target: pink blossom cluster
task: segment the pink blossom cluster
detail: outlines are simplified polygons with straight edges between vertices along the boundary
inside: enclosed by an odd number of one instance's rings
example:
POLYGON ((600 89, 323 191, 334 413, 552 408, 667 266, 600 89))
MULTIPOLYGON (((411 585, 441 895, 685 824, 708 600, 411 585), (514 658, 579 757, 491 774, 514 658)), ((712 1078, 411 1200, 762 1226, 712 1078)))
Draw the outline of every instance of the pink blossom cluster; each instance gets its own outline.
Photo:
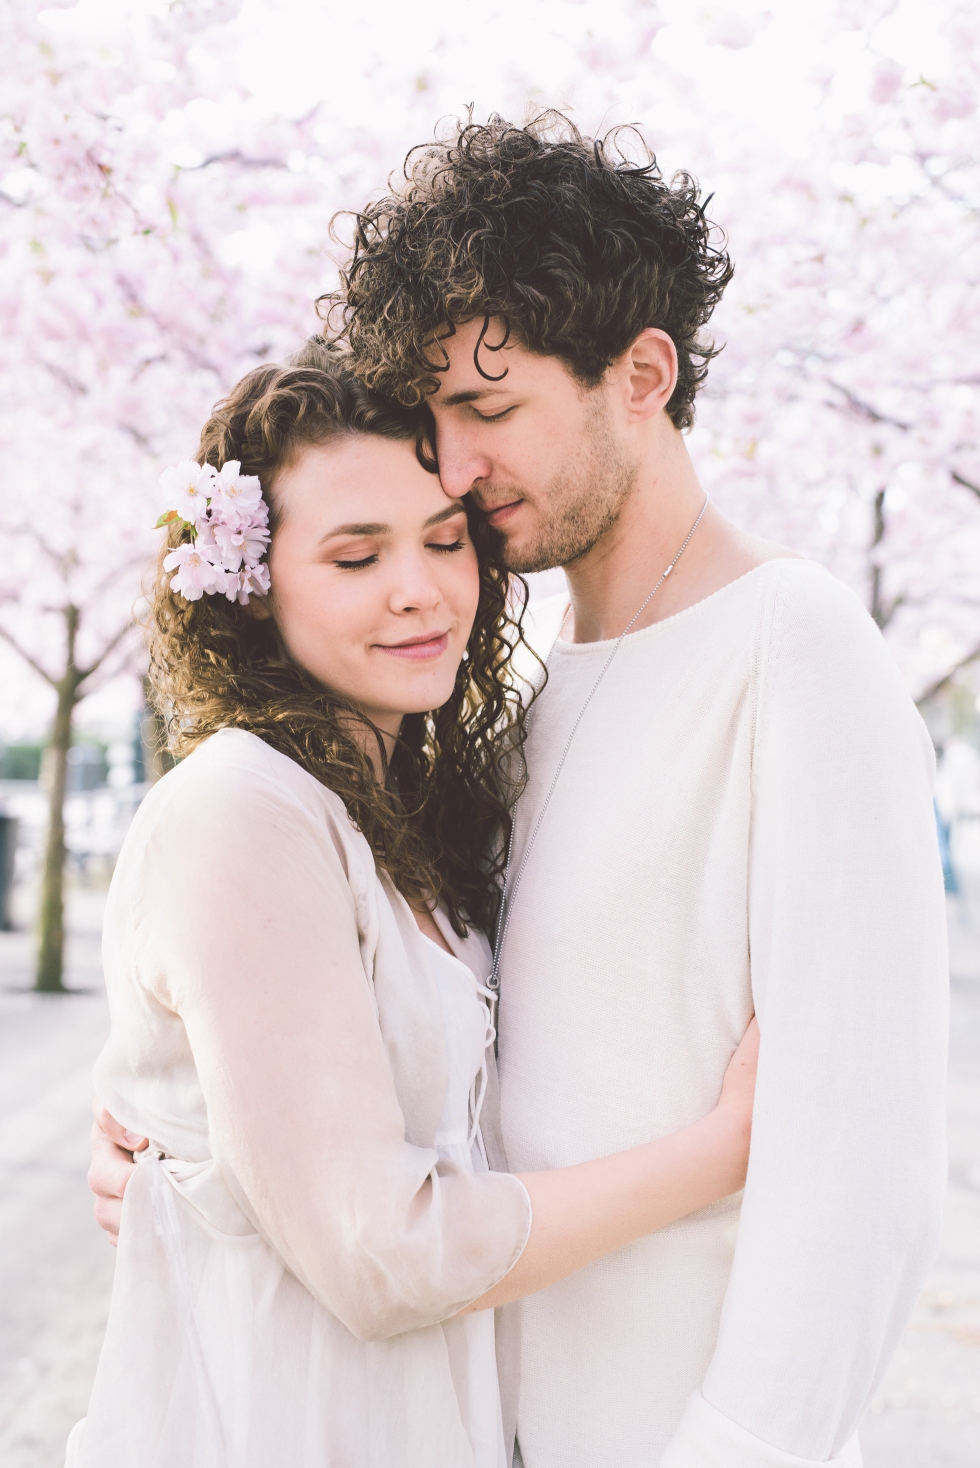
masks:
POLYGON ((219 471, 208 465, 185 460, 159 476, 165 504, 156 526, 179 524, 188 530, 191 538, 177 546, 164 558, 163 570, 174 573, 168 585, 188 601, 197 601, 205 594, 220 594, 245 606, 252 594, 265 595, 270 587, 269 570, 262 560, 269 545, 268 510, 258 477, 240 474, 240 461, 227 461, 219 471))

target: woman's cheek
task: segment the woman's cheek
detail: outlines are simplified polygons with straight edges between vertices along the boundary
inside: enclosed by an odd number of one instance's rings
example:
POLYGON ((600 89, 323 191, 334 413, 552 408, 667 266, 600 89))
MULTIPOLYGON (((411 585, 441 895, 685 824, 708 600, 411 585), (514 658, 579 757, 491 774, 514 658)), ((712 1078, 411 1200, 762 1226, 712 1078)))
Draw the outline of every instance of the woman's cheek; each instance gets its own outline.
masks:
POLYGON ((471 546, 464 561, 461 555, 457 584, 455 590, 456 612, 459 617, 471 624, 475 618, 479 602, 479 567, 475 550, 471 546))
POLYGON ((337 598, 324 574, 289 577, 279 596, 277 619, 282 636, 293 658, 320 681, 329 680, 344 633, 344 597, 337 598))

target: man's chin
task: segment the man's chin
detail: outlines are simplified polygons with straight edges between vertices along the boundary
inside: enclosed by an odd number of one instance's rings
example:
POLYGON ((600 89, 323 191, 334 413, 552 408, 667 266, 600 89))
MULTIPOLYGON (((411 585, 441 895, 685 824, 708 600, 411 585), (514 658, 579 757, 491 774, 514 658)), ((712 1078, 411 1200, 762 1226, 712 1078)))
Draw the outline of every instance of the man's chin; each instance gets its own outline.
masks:
POLYGON ((588 553, 594 547, 595 539, 580 542, 569 539, 555 539, 530 542, 498 532, 501 546, 500 554, 504 565, 508 571, 522 575, 528 575, 568 566, 588 553))
POLYGON ((589 553, 596 543, 597 535, 583 536, 580 526, 565 524, 542 526, 538 517, 528 512, 530 508, 525 501, 510 520, 498 525, 488 522, 497 540, 500 559, 508 571, 522 575, 529 575, 566 566, 589 553), (526 524, 520 526, 522 518, 526 524))
POLYGON ((528 575, 557 568, 562 563, 547 555, 536 555, 517 550, 512 552, 505 546, 502 557, 505 568, 510 572, 520 575, 528 575))

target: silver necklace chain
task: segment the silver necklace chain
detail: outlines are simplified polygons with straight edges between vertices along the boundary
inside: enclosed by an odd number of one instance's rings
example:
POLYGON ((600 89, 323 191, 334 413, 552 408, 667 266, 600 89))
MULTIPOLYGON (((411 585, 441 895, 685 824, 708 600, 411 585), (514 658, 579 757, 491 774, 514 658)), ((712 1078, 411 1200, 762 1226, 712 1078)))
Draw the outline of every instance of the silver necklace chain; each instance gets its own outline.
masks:
POLYGON ((520 797, 516 801, 511 814, 511 825, 503 878, 503 893, 495 931, 493 967, 485 985, 498 999, 500 982, 499 965, 516 897, 526 870, 531 852, 554 793, 577 731, 588 708, 624 640, 653 598, 673 571, 697 530, 709 503, 707 494, 698 516, 673 559, 615 642, 572 726, 553 777, 524 852, 512 891, 508 890, 520 797))

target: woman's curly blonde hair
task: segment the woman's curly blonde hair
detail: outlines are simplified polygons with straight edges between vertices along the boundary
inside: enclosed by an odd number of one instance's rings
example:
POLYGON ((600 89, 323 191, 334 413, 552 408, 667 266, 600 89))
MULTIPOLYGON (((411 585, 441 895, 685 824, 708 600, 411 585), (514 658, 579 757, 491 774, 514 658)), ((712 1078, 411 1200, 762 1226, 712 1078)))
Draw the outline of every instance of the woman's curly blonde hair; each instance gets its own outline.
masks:
MULTIPOLYGON (((343 799, 350 817, 395 885, 414 906, 442 900, 459 935, 470 925, 489 933, 498 909, 501 856, 516 790, 507 772, 524 735, 525 703, 509 672, 510 655, 522 640, 521 615, 526 594, 513 601, 509 576, 497 558, 496 536, 477 512, 469 511, 470 530, 478 555, 480 590, 476 619, 450 700, 436 711, 407 715, 383 782, 352 730, 352 722, 369 723, 354 704, 327 689, 289 658, 273 620, 258 620, 244 607, 215 594, 191 603, 172 591, 159 565, 149 601, 150 678, 174 754, 183 756, 223 727, 246 729, 295 761, 343 799)), ((231 458, 240 460, 243 473, 259 476, 275 533, 274 477, 302 446, 357 432, 413 441, 424 466, 435 467, 424 415, 379 398, 348 372, 344 356, 315 337, 288 366, 263 366, 249 373, 215 409, 202 432, 197 461, 219 467, 231 458)), ((187 533, 172 528, 160 559, 187 533)))

